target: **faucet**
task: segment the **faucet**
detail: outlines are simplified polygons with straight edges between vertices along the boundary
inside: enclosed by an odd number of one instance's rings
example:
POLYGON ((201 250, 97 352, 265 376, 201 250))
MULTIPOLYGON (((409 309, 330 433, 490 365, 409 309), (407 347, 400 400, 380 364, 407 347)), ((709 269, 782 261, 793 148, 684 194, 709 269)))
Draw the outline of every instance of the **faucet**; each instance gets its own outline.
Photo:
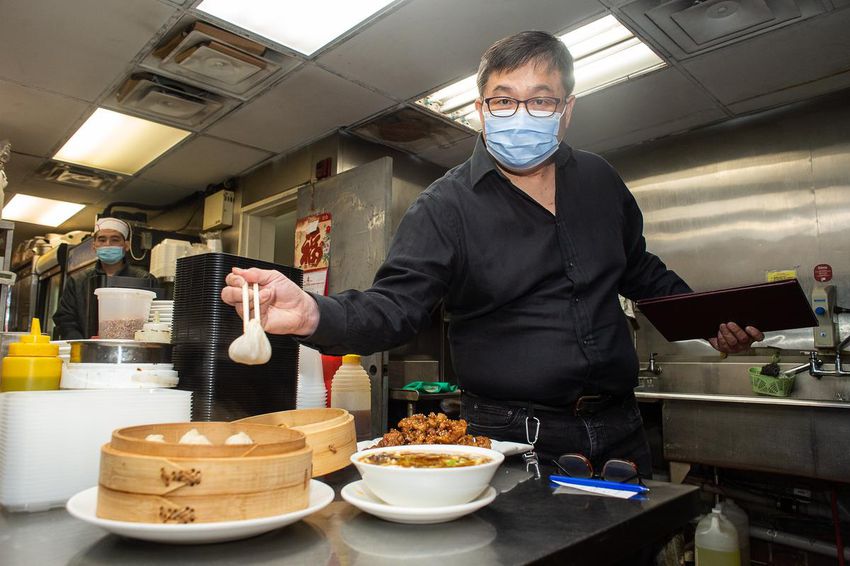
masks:
POLYGON ((661 374, 663 370, 660 364, 656 363, 655 357, 658 353, 654 352, 650 353, 648 365, 646 368, 639 368, 639 374, 646 373, 650 373, 655 376, 657 376, 661 374))
POLYGON ((805 363, 790 369, 784 371, 784 375, 795 375, 804 371, 808 370, 811 375, 816 378, 819 379, 825 375, 821 370, 823 362, 818 356, 816 351, 810 351, 808 352, 800 352, 809 355, 809 360, 805 363))
POLYGON ((850 376, 850 371, 844 371, 842 367, 841 353, 843 348, 850 342, 850 334, 844 338, 836 349, 835 360, 835 367, 836 365, 835 374, 838 376, 850 376))
POLYGON ((844 371, 841 352, 850 341, 850 334, 841 341, 836 349, 835 358, 835 369, 832 371, 823 371, 823 362, 818 356, 816 351, 808 351, 809 359, 808 363, 787 370, 783 373, 790 375, 799 373, 807 369, 812 376, 818 379, 825 377, 837 377, 850 376, 850 370, 844 371))

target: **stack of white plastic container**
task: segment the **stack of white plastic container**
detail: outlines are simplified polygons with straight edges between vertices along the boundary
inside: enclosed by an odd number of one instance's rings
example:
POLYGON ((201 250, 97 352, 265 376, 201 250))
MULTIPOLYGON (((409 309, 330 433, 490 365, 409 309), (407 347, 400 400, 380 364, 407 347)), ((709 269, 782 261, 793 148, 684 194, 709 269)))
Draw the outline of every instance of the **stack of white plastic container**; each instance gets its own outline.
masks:
POLYGON ((100 447, 109 441, 114 429, 141 424, 189 421, 191 414, 191 392, 163 389, 112 389, 102 390, 8 392, 0 394, 0 505, 12 511, 38 511, 62 505, 74 494, 97 484, 99 473, 100 447))
POLYGON ((297 384, 296 409, 326 407, 327 395, 323 377, 321 354, 316 350, 299 345, 299 368, 297 384))

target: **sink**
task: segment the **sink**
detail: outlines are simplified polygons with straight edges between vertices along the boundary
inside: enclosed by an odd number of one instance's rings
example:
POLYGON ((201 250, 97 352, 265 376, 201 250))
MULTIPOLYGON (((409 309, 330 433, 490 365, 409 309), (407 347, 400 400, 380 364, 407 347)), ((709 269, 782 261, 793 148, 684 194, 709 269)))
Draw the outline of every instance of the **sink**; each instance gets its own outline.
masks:
MULTIPOLYGON (((641 403, 662 403, 662 432, 665 459, 672 462, 697 463, 722 467, 762 471, 844 482, 850 477, 850 452, 845 447, 850 433, 850 377, 824 377, 819 380, 804 372, 797 375, 794 390, 787 398, 758 395, 752 392, 748 368, 764 365, 765 361, 672 362, 660 360, 663 371, 660 375, 641 375, 635 394, 641 403)), ((779 365, 783 371, 800 364, 788 363, 779 365)))
MULTIPOLYGON (((635 389, 636 398, 644 400, 659 399, 690 399, 711 402, 787 405, 792 406, 818 406, 850 409, 850 377, 824 377, 818 380, 805 371, 797 375, 793 391, 788 397, 774 397, 753 393, 748 371, 750 367, 764 365, 763 361, 748 362, 716 363, 692 362, 662 362, 663 372, 659 375, 640 375, 639 380, 640 385, 635 389)), ((782 372, 800 364, 786 363, 779 365, 782 372)))

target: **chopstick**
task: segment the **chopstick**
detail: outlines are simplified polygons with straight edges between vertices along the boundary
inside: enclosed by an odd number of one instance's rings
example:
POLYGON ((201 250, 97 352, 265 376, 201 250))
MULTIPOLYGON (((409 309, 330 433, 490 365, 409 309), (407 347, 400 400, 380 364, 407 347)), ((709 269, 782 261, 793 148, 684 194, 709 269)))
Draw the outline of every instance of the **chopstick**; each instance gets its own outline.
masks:
POLYGON ((253 285, 253 293, 254 313, 254 317, 260 322, 260 309, 259 288, 258 283, 255 282, 253 285))
POLYGON ((250 314, 250 308, 248 284, 247 282, 243 282, 242 289, 243 315, 243 334, 248 332, 248 325, 250 314))

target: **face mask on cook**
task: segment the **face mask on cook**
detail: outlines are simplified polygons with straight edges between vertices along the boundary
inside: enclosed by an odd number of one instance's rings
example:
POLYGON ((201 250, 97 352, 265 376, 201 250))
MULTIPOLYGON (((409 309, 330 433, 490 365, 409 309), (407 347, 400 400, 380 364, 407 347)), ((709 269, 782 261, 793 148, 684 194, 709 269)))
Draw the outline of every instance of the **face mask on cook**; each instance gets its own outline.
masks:
POLYGON ((558 135, 561 113, 556 113, 548 117, 533 117, 524 109, 518 109, 515 114, 509 117, 497 117, 484 110, 485 141, 488 151, 500 164, 513 171, 522 171, 531 170, 542 163, 557 151, 559 144, 558 135))
POLYGON ((120 246, 108 246, 104 247, 96 248, 96 255, 101 262, 112 265, 119 262, 124 258, 125 252, 124 248, 120 246))

